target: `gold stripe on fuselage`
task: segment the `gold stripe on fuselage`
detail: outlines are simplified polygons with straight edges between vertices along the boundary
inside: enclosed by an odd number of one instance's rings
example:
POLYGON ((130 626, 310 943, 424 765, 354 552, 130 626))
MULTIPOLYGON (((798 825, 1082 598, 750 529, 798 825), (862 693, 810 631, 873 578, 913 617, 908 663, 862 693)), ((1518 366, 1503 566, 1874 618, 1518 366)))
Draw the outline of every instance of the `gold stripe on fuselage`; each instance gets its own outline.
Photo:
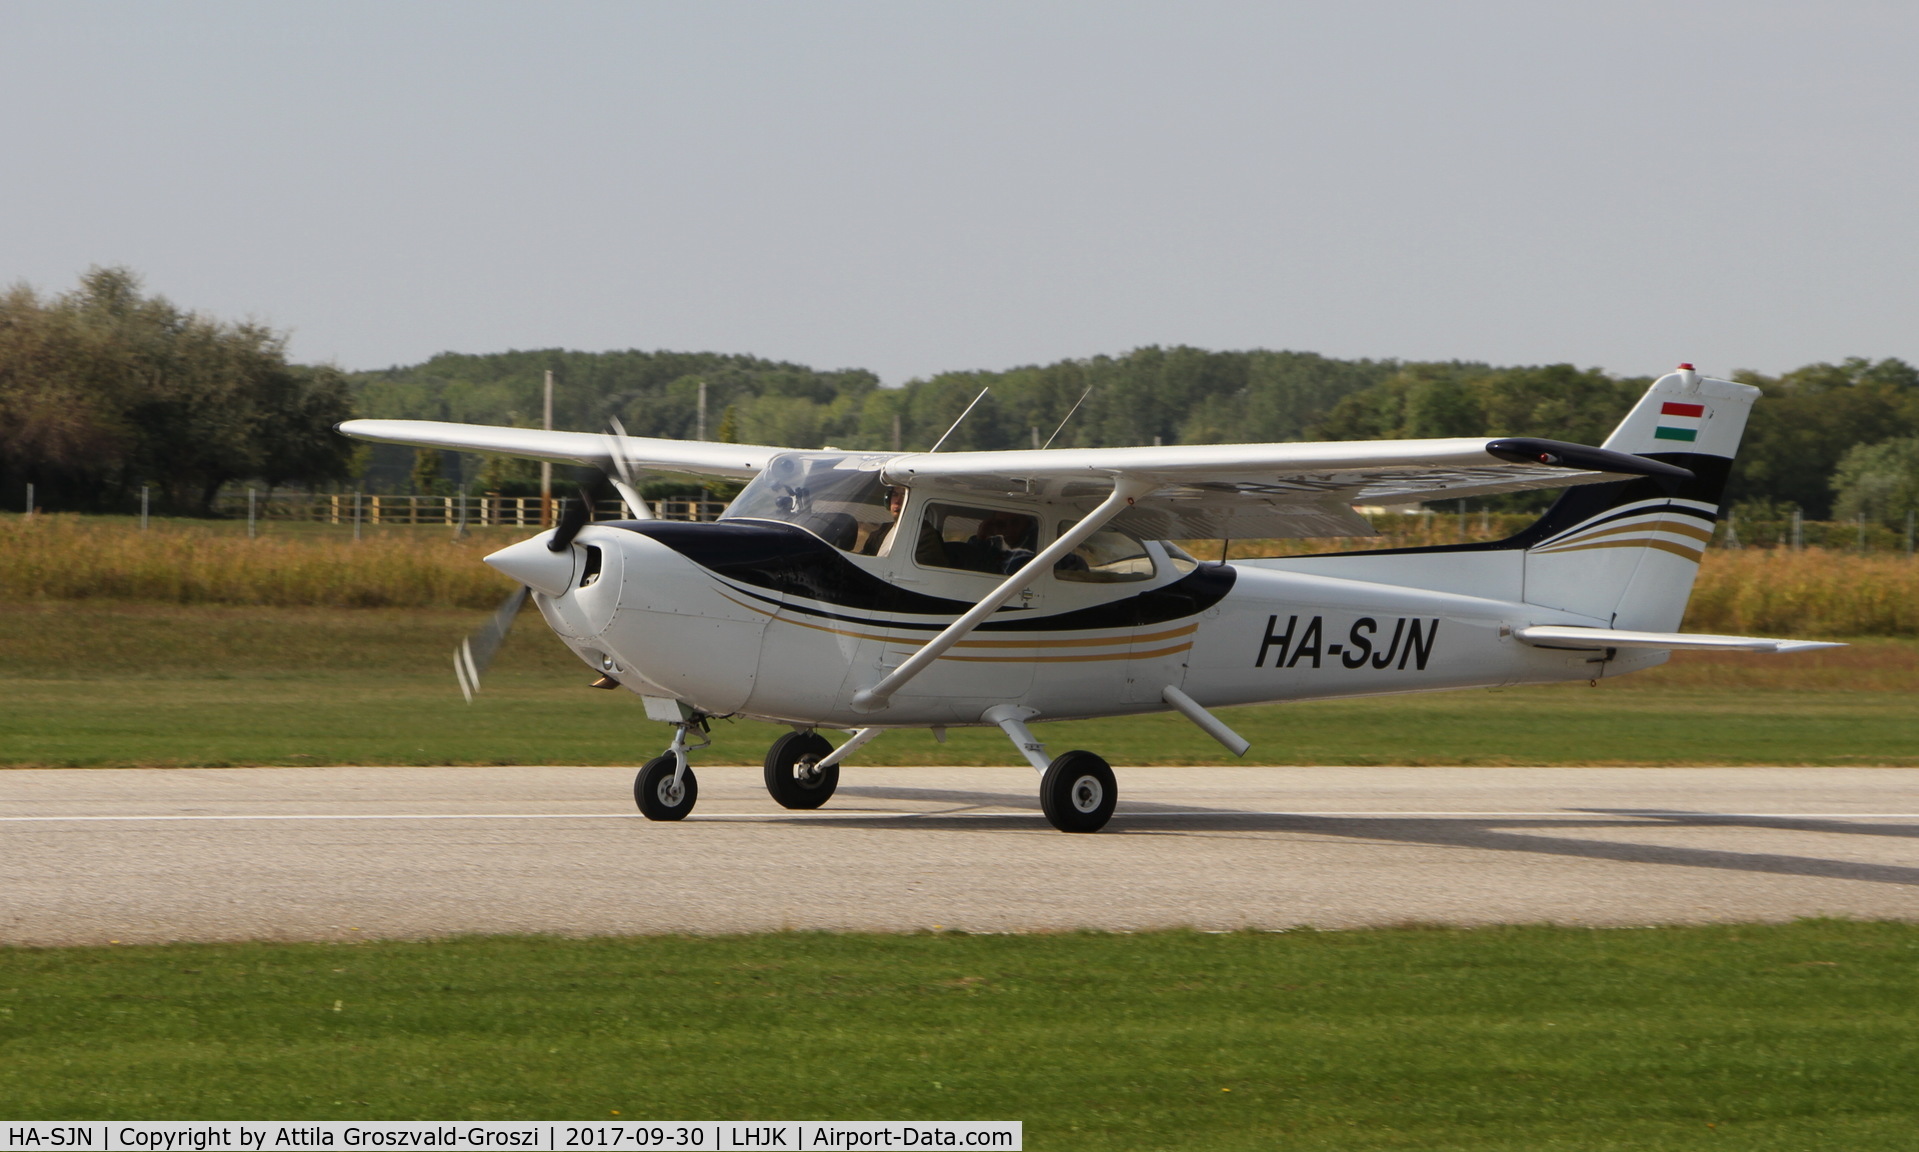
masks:
MULTIPOLYGON (((1084 655, 1042 656, 966 656, 944 655, 939 659, 966 662, 1042 663, 1091 662, 1131 659, 1149 659, 1173 655, 1190 650, 1193 645, 1191 641, 1184 643, 1151 651, 1139 652, 1131 651, 1084 655)), ((1043 642, 1039 642, 1034 647, 1050 646, 1043 642)))
POLYGON ((1646 547, 1664 551, 1696 563, 1703 558, 1703 549, 1698 549, 1676 542, 1647 537, 1621 540, 1600 541, 1534 549, 1534 554, 1549 554, 1596 549, 1630 547, 1646 547))
MULTIPOLYGON (((1198 629, 1196 623, 1172 629, 1126 637, 1065 639, 1061 640, 960 640, 955 647, 996 648, 1018 648, 1045 647, 1049 648, 1101 646, 1122 643, 1149 643, 1190 635, 1198 629)), ((899 638, 894 638, 893 643, 900 643, 899 638)))
POLYGON ((1548 550, 1564 545, 1578 543, 1635 532, 1658 531, 1689 537, 1704 543, 1710 542, 1713 535, 1713 530, 1681 522, 1661 521, 1641 522, 1583 533, 1576 531, 1555 541, 1541 546, 1538 550, 1548 550))

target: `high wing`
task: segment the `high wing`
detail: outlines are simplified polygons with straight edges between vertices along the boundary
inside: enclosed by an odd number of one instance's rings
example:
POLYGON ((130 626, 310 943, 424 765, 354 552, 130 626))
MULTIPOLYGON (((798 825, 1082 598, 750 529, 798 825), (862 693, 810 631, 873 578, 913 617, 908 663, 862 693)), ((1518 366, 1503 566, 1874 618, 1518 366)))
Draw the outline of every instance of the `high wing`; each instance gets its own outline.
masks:
MULTIPOLYGON (((598 434, 414 420, 357 419, 340 423, 336 429, 344 435, 368 441, 576 463, 613 471, 614 439, 598 434)), ((632 469, 728 479, 748 479, 758 474, 769 459, 789 448, 626 436, 617 441, 632 469)))
MULTIPOLYGON (((1447 439, 892 454, 874 453, 889 484, 927 483, 1001 496, 1104 499, 1123 476, 1145 489, 1114 522, 1148 539, 1266 538, 1373 535, 1369 522, 1353 510, 1354 504, 1396 504, 1570 486, 1644 476, 1673 481, 1689 479, 1689 471, 1648 458, 1575 444, 1533 438, 1447 439)), ((727 479, 751 479, 786 448, 463 424, 427 421, 360 419, 339 424, 341 434, 371 441, 578 463, 616 472, 613 455, 620 451, 631 469, 727 479)))
POLYGON ((1373 535, 1369 522, 1352 510, 1354 504, 1393 504, 1569 486, 1648 476, 1670 481, 1690 479, 1689 471, 1640 456, 1554 441, 1530 438, 1446 439, 1003 451, 905 455, 886 462, 884 476, 893 483, 933 482, 987 493, 1096 498, 1106 495, 1121 476, 1152 486, 1113 521, 1147 538, 1198 539, 1373 535))

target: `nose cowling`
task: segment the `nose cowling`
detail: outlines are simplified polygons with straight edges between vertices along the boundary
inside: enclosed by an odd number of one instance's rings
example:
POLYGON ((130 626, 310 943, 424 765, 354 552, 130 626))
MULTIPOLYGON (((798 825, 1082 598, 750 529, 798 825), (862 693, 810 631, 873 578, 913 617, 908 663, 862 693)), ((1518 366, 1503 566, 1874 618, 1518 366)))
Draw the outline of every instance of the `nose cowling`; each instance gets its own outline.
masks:
POLYGON ((554 533, 549 531, 499 550, 483 558, 484 562, 512 578, 548 596, 557 597, 566 594, 572 586, 575 572, 577 550, 569 546, 556 553, 547 546, 554 533))

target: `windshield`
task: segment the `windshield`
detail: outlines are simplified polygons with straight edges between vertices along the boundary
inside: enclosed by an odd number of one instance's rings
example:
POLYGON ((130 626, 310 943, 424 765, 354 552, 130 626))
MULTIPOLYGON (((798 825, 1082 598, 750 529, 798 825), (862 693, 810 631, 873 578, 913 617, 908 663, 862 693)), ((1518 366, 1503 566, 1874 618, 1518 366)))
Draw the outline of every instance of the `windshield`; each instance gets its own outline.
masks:
POLYGON ((888 455, 821 452, 792 452, 775 456, 761 473, 744 488, 720 519, 750 518, 781 521, 805 528, 841 550, 860 551, 869 543, 878 541, 897 517, 889 502, 889 489, 879 476, 888 455))

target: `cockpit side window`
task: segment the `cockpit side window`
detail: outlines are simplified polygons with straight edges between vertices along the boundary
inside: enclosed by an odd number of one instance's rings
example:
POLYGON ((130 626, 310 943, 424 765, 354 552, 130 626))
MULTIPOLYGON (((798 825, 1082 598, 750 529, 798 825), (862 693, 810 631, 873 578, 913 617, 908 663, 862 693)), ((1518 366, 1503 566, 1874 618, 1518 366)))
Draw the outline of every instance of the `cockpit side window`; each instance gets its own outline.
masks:
POLYGON ((738 495, 720 519, 765 519, 793 524, 808 530, 839 549, 872 555, 881 552, 896 521, 903 491, 898 494, 881 481, 880 468, 888 457, 828 452, 792 452, 774 457, 763 471, 738 495))
POLYGON ((1039 523, 1037 517, 1007 511, 929 502, 924 508, 918 541, 915 547, 915 559, 921 566, 964 570, 1003 575, 1011 574, 1035 555, 1039 523))

